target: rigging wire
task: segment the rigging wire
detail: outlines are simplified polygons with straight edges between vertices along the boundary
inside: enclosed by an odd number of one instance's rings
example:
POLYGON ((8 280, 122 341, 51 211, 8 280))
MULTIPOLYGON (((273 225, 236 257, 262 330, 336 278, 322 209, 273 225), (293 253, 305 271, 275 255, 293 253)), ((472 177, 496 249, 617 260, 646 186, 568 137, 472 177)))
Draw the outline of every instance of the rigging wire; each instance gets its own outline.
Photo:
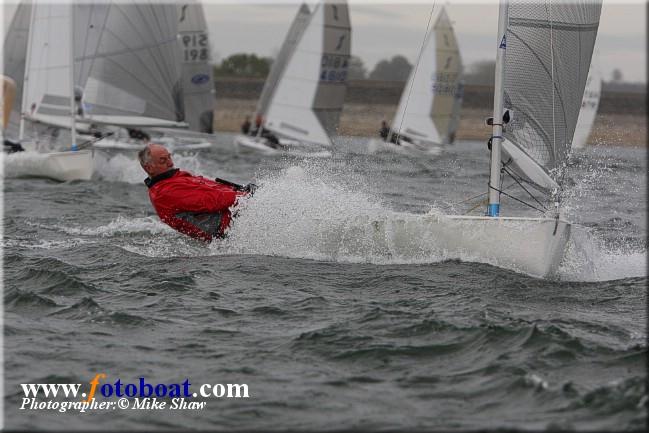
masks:
MULTIPOLYGON (((401 129, 404 121, 407 110, 408 105, 411 94, 419 64, 423 53, 425 44, 429 34, 430 25, 435 7, 436 1, 433 2, 429 16, 425 34, 421 45, 415 68, 413 75, 413 79, 410 80, 410 84, 404 108, 397 133, 396 141, 398 143, 400 136, 401 129)), ((388 134, 388 140, 390 137, 390 130, 388 134)))
POLYGON ((511 195, 500 189, 498 189, 494 187, 490 184, 488 183, 489 190, 490 189, 492 189, 507 197, 508 197, 520 203, 538 211, 542 213, 545 213, 545 211, 538 208, 533 205, 530 204, 511 195))
POLYGON ((504 167, 503 166, 503 171, 508 174, 530 197, 546 211, 547 211, 547 208, 529 191, 523 186, 521 182, 519 182, 519 178, 518 180, 515 175, 504 167))

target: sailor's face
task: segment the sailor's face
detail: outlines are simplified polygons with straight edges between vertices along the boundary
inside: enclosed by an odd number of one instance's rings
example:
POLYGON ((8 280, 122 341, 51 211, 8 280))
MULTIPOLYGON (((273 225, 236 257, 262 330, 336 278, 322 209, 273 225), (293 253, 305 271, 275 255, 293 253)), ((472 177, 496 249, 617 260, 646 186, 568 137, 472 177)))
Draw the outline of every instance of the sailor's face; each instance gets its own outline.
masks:
POLYGON ((151 145, 151 162, 147 166, 147 171, 150 176, 153 177, 163 173, 173 168, 174 166, 171 156, 167 149, 162 146, 156 145, 151 145))

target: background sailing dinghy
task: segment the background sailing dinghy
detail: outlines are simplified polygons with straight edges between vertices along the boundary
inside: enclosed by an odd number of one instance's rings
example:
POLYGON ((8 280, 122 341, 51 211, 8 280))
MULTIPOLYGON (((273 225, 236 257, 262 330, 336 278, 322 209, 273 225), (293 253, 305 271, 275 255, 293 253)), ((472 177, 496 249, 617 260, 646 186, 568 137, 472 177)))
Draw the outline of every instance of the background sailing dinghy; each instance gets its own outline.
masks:
POLYGON ((571 232, 571 224, 562 218, 561 199, 567 160, 579 114, 598 28, 602 2, 583 0, 568 3, 559 1, 542 4, 521 1, 500 2, 494 103, 493 132, 491 140, 491 170, 488 193, 489 197, 487 216, 445 216, 455 237, 453 248, 465 249, 502 266, 512 268, 540 277, 554 275, 561 261, 571 232), (546 194, 545 201, 554 203, 554 210, 543 207, 541 200, 534 198, 534 204, 525 204, 543 212, 543 217, 500 217, 500 195, 516 198, 504 190, 502 179, 506 174, 525 191, 535 190, 546 194))
POLYGON ((25 127, 40 125, 57 129, 62 128, 70 131, 69 142, 66 134, 62 134, 59 141, 65 141, 62 151, 54 151, 57 144, 53 139, 46 143, 36 140, 36 152, 32 151, 18 152, 7 156, 5 162, 10 167, 5 171, 12 176, 45 177, 60 181, 81 180, 89 180, 93 172, 93 151, 77 149, 76 128, 85 129, 83 125, 76 125, 75 118, 77 108, 74 93, 73 44, 73 7, 69 4, 46 4, 35 2, 29 8, 29 29, 26 47, 26 55, 22 93, 22 106, 20 122, 19 141, 25 142, 25 127), (47 149, 43 149, 43 144, 47 144, 47 149))
POLYGON ((572 143, 572 149, 579 149, 586 146, 588 140, 594 124, 599 104, 601 93, 602 80, 598 63, 597 61, 598 57, 594 55, 591 64, 584 94, 575 132, 572 143))
MULTIPOLYGON (((201 3, 193 1, 176 5, 175 22, 171 16, 172 10, 171 5, 152 5, 143 9, 139 15, 152 22, 153 12, 159 16, 162 12, 167 19, 159 23, 160 30, 155 33, 163 36, 151 41, 143 47, 140 40, 132 40, 131 51, 136 52, 144 59, 158 59, 163 56, 162 64, 167 65, 164 76, 169 77, 177 77, 177 71, 166 61, 173 56, 173 51, 177 49, 178 60, 180 67, 180 99, 178 93, 177 81, 171 80, 159 83, 163 90, 141 97, 148 105, 161 104, 170 107, 157 126, 152 118, 148 122, 133 126, 151 136, 152 141, 166 145, 172 151, 192 151, 211 147, 214 141, 213 126, 214 87, 210 62, 210 51, 209 36, 201 3), (171 43, 174 32, 176 32, 178 47, 171 43), (184 123, 174 122, 180 117, 184 119, 184 123), (153 98, 156 94, 162 94, 157 100, 153 98), (163 94, 171 91, 170 98, 163 94), (188 129, 173 129, 186 127, 188 129)), ((99 141, 94 145, 101 149, 140 150, 145 146, 141 139, 132 138, 125 128, 114 128, 113 138, 99 141)), ((139 63, 139 70, 133 71, 129 81, 145 80, 148 73, 147 65, 139 63)), ((104 28, 104 32, 115 31, 110 28, 104 28)), ((116 24, 126 25, 129 23, 117 21, 116 24)))
POLYGON ((280 146, 275 146, 267 139, 260 135, 256 136, 239 135, 235 137, 235 146, 269 154, 288 153, 303 156, 330 156, 331 141, 329 134, 337 130, 347 87, 347 75, 351 43, 351 26, 346 2, 338 0, 326 1, 318 4, 312 12, 303 4, 300 8, 288 32, 282 48, 265 84, 257 109, 257 115, 261 115, 264 120, 263 127, 280 139, 280 146))
MULTIPOLYGON (((182 58, 179 46, 179 14, 181 10, 177 5, 154 2, 130 2, 77 5, 76 32, 84 36, 76 39, 76 82, 83 94, 83 112, 80 120, 103 131, 112 131, 114 135, 96 143, 95 147, 105 149, 138 149, 144 147, 144 142, 137 138, 137 132, 142 131, 151 136, 174 137, 173 129, 185 129, 190 125, 183 121, 185 117, 185 103, 189 103, 193 116, 199 108, 196 95, 183 93, 182 58), (150 29, 142 33, 143 28, 150 29)), ((204 53, 191 49, 189 40, 187 56, 195 55, 197 62, 204 53)), ((189 14, 197 11, 194 5, 188 5, 183 18, 189 22, 189 14)), ((199 123, 196 118, 192 124, 198 128, 199 123)))
POLYGON ((458 44, 454 34, 453 27, 444 7, 442 7, 434 20, 434 25, 425 40, 416 65, 412 68, 410 75, 401 97, 388 137, 398 137, 398 144, 380 139, 371 139, 368 143, 368 151, 372 153, 383 150, 420 154, 438 154, 442 146, 453 143, 459 122, 463 91, 462 74, 463 68, 458 44))

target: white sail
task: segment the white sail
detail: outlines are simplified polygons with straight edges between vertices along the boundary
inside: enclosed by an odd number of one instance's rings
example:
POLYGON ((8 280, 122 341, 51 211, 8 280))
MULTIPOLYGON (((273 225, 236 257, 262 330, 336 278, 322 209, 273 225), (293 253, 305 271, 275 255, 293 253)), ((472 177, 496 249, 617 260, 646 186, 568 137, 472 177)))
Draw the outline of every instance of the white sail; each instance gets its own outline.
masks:
POLYGON ((18 131, 20 119, 21 104, 23 92, 23 83, 25 72, 25 65, 31 14, 31 1, 24 1, 18 4, 13 18, 6 35, 3 50, 3 75, 10 77, 15 82, 16 86, 15 103, 12 109, 8 129, 14 135, 18 136, 18 131))
POLYGON ((346 92, 346 84, 351 42, 351 31, 347 3, 339 1, 335 3, 327 1, 318 5, 312 14, 309 23, 289 60, 270 103, 265 127, 279 135, 304 142, 327 146, 332 146, 328 135, 337 129, 340 115, 346 92))
POLYGON ((426 39, 416 67, 411 70, 410 76, 401 96, 400 102, 392 124, 392 130, 416 142, 431 144, 448 144, 456 131, 461 105, 461 84, 462 64, 458 46, 450 20, 443 7, 435 19, 433 26, 426 39))
POLYGON ((256 109, 256 114, 265 118, 267 114, 268 108, 271 100, 277 87, 277 83, 283 74, 289 60, 292 56, 301 37, 309 22, 310 12, 308 6, 302 3, 288 31, 277 57, 274 61, 263 88, 256 109))
POLYGON ((72 56, 72 4, 48 4, 38 3, 32 5, 30 31, 25 70, 22 106, 22 113, 35 119, 41 116, 46 119, 55 119, 56 123, 70 128, 74 114, 72 56))
POLYGON ((202 5, 197 1, 178 3, 178 30, 182 71, 182 83, 184 103, 185 120, 192 131, 207 132, 212 130, 212 113, 214 106, 214 87, 212 67, 210 63, 210 48, 209 37, 202 5), (202 119, 209 124, 202 124, 202 119))
POLYGON ((596 58, 594 57, 590 69, 586 84, 581 108, 572 142, 572 148, 582 148, 586 145, 594 123, 598 108, 600 99, 602 82, 599 67, 596 63, 596 58))
POLYGON ((178 40, 178 13, 175 5, 142 0, 113 3, 82 3, 76 6, 75 33, 81 36, 75 39, 76 68, 76 84, 83 89, 83 104, 86 118, 91 120, 94 115, 109 116, 132 116, 157 119, 155 124, 159 125, 159 119, 173 122, 183 121, 184 115, 178 40))
POLYGON ((525 165, 535 164, 546 176, 545 184, 551 184, 557 180, 569 154, 584 92, 598 27, 601 8, 601 1, 583 0, 569 2, 552 1, 542 4, 519 1, 509 1, 508 11, 509 17, 506 38, 506 49, 504 95, 504 107, 513 111, 513 119, 505 127, 504 136, 507 144, 503 146, 503 162, 513 159, 509 167, 522 176, 529 178, 526 169, 516 162, 514 157, 506 152, 506 146, 517 146, 530 159, 525 165))

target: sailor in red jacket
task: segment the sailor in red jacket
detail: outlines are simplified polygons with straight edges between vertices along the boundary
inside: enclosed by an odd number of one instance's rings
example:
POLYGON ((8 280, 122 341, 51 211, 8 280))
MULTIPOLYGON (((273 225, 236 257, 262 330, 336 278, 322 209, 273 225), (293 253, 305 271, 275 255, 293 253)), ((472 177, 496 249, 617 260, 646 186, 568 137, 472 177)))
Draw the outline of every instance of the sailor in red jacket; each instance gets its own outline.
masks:
POLYGON ((174 229, 191 237, 209 242, 213 239, 223 237, 232 217, 230 208, 236 204, 239 197, 254 193, 255 186, 251 184, 242 186, 218 179, 212 180, 199 176, 195 176, 188 172, 175 168, 170 154, 164 146, 157 144, 148 144, 138 155, 142 167, 149 176, 145 181, 148 188, 151 202, 161 220, 174 229))

